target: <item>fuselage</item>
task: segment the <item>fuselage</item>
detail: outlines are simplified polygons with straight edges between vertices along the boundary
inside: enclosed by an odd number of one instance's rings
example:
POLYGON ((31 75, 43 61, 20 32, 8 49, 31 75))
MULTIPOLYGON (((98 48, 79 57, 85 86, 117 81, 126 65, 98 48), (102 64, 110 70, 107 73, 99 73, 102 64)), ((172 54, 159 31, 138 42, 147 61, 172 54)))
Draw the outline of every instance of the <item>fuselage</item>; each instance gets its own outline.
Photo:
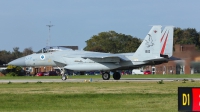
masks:
MULTIPOLYGON (((30 66, 34 67, 39 66, 56 66, 63 67, 70 70, 79 71, 83 71, 102 70, 111 70, 123 68, 129 68, 137 66, 135 65, 139 65, 146 64, 142 61, 134 60, 133 57, 134 53, 124 53, 116 54, 108 53, 92 52, 88 51, 70 50, 62 50, 64 51, 59 51, 43 53, 36 53, 20 58, 21 62, 24 58, 24 61, 22 65, 19 66, 30 66)), ((15 61, 20 62, 16 60, 13 61, 9 63, 12 64, 12 63, 16 66, 15 61)))

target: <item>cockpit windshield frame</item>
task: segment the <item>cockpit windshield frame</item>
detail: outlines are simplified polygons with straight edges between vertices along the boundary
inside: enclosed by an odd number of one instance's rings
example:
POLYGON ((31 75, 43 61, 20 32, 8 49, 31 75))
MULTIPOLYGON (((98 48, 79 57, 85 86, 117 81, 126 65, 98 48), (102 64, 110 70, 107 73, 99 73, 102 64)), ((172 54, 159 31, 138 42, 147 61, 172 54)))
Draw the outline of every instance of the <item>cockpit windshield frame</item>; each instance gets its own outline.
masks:
POLYGON ((47 46, 37 52, 38 53, 45 53, 58 51, 67 50, 72 50, 72 49, 59 46, 47 46))

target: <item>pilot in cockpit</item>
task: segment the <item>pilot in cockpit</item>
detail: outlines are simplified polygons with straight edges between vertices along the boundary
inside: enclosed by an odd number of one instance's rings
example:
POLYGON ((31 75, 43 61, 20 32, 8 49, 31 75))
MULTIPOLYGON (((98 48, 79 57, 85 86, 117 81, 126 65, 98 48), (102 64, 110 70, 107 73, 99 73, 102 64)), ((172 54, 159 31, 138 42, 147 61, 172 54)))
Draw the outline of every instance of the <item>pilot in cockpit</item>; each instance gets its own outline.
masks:
POLYGON ((47 52, 46 48, 43 48, 43 53, 46 53, 47 52))
POLYGON ((48 50, 48 52, 53 52, 53 47, 50 47, 48 50))

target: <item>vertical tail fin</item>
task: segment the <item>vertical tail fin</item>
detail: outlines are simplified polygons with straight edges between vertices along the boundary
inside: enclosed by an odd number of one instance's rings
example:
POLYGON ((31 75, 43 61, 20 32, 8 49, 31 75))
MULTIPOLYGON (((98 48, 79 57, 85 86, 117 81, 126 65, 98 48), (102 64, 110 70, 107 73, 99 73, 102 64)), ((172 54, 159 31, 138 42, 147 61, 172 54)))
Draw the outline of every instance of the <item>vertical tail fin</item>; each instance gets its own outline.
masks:
POLYGON ((157 26, 153 26, 147 35, 144 39, 143 41, 137 50, 134 55, 134 57, 140 58, 139 60, 143 59, 143 60, 148 58, 149 59, 153 58, 160 57, 160 45, 161 31, 161 27, 163 26, 158 25, 157 26))
POLYGON ((171 57, 173 53, 173 37, 174 27, 172 26, 166 26, 162 32, 161 34, 160 43, 160 55, 164 57, 167 56, 167 57, 171 57))

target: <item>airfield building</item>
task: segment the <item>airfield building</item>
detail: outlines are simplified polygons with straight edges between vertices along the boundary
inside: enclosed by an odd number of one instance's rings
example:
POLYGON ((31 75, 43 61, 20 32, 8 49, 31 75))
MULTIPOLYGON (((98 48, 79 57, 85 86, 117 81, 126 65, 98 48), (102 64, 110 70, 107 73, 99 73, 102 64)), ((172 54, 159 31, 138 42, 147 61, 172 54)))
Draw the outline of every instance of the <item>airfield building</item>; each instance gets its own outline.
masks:
MULTIPOLYGON (((155 66, 155 74, 195 74, 200 73, 200 51, 196 49, 195 45, 192 45, 178 44, 174 46, 174 48, 173 57, 176 59, 173 59, 167 63, 165 63, 158 65, 155 66)), ((152 70, 152 66, 148 68, 152 70)))

